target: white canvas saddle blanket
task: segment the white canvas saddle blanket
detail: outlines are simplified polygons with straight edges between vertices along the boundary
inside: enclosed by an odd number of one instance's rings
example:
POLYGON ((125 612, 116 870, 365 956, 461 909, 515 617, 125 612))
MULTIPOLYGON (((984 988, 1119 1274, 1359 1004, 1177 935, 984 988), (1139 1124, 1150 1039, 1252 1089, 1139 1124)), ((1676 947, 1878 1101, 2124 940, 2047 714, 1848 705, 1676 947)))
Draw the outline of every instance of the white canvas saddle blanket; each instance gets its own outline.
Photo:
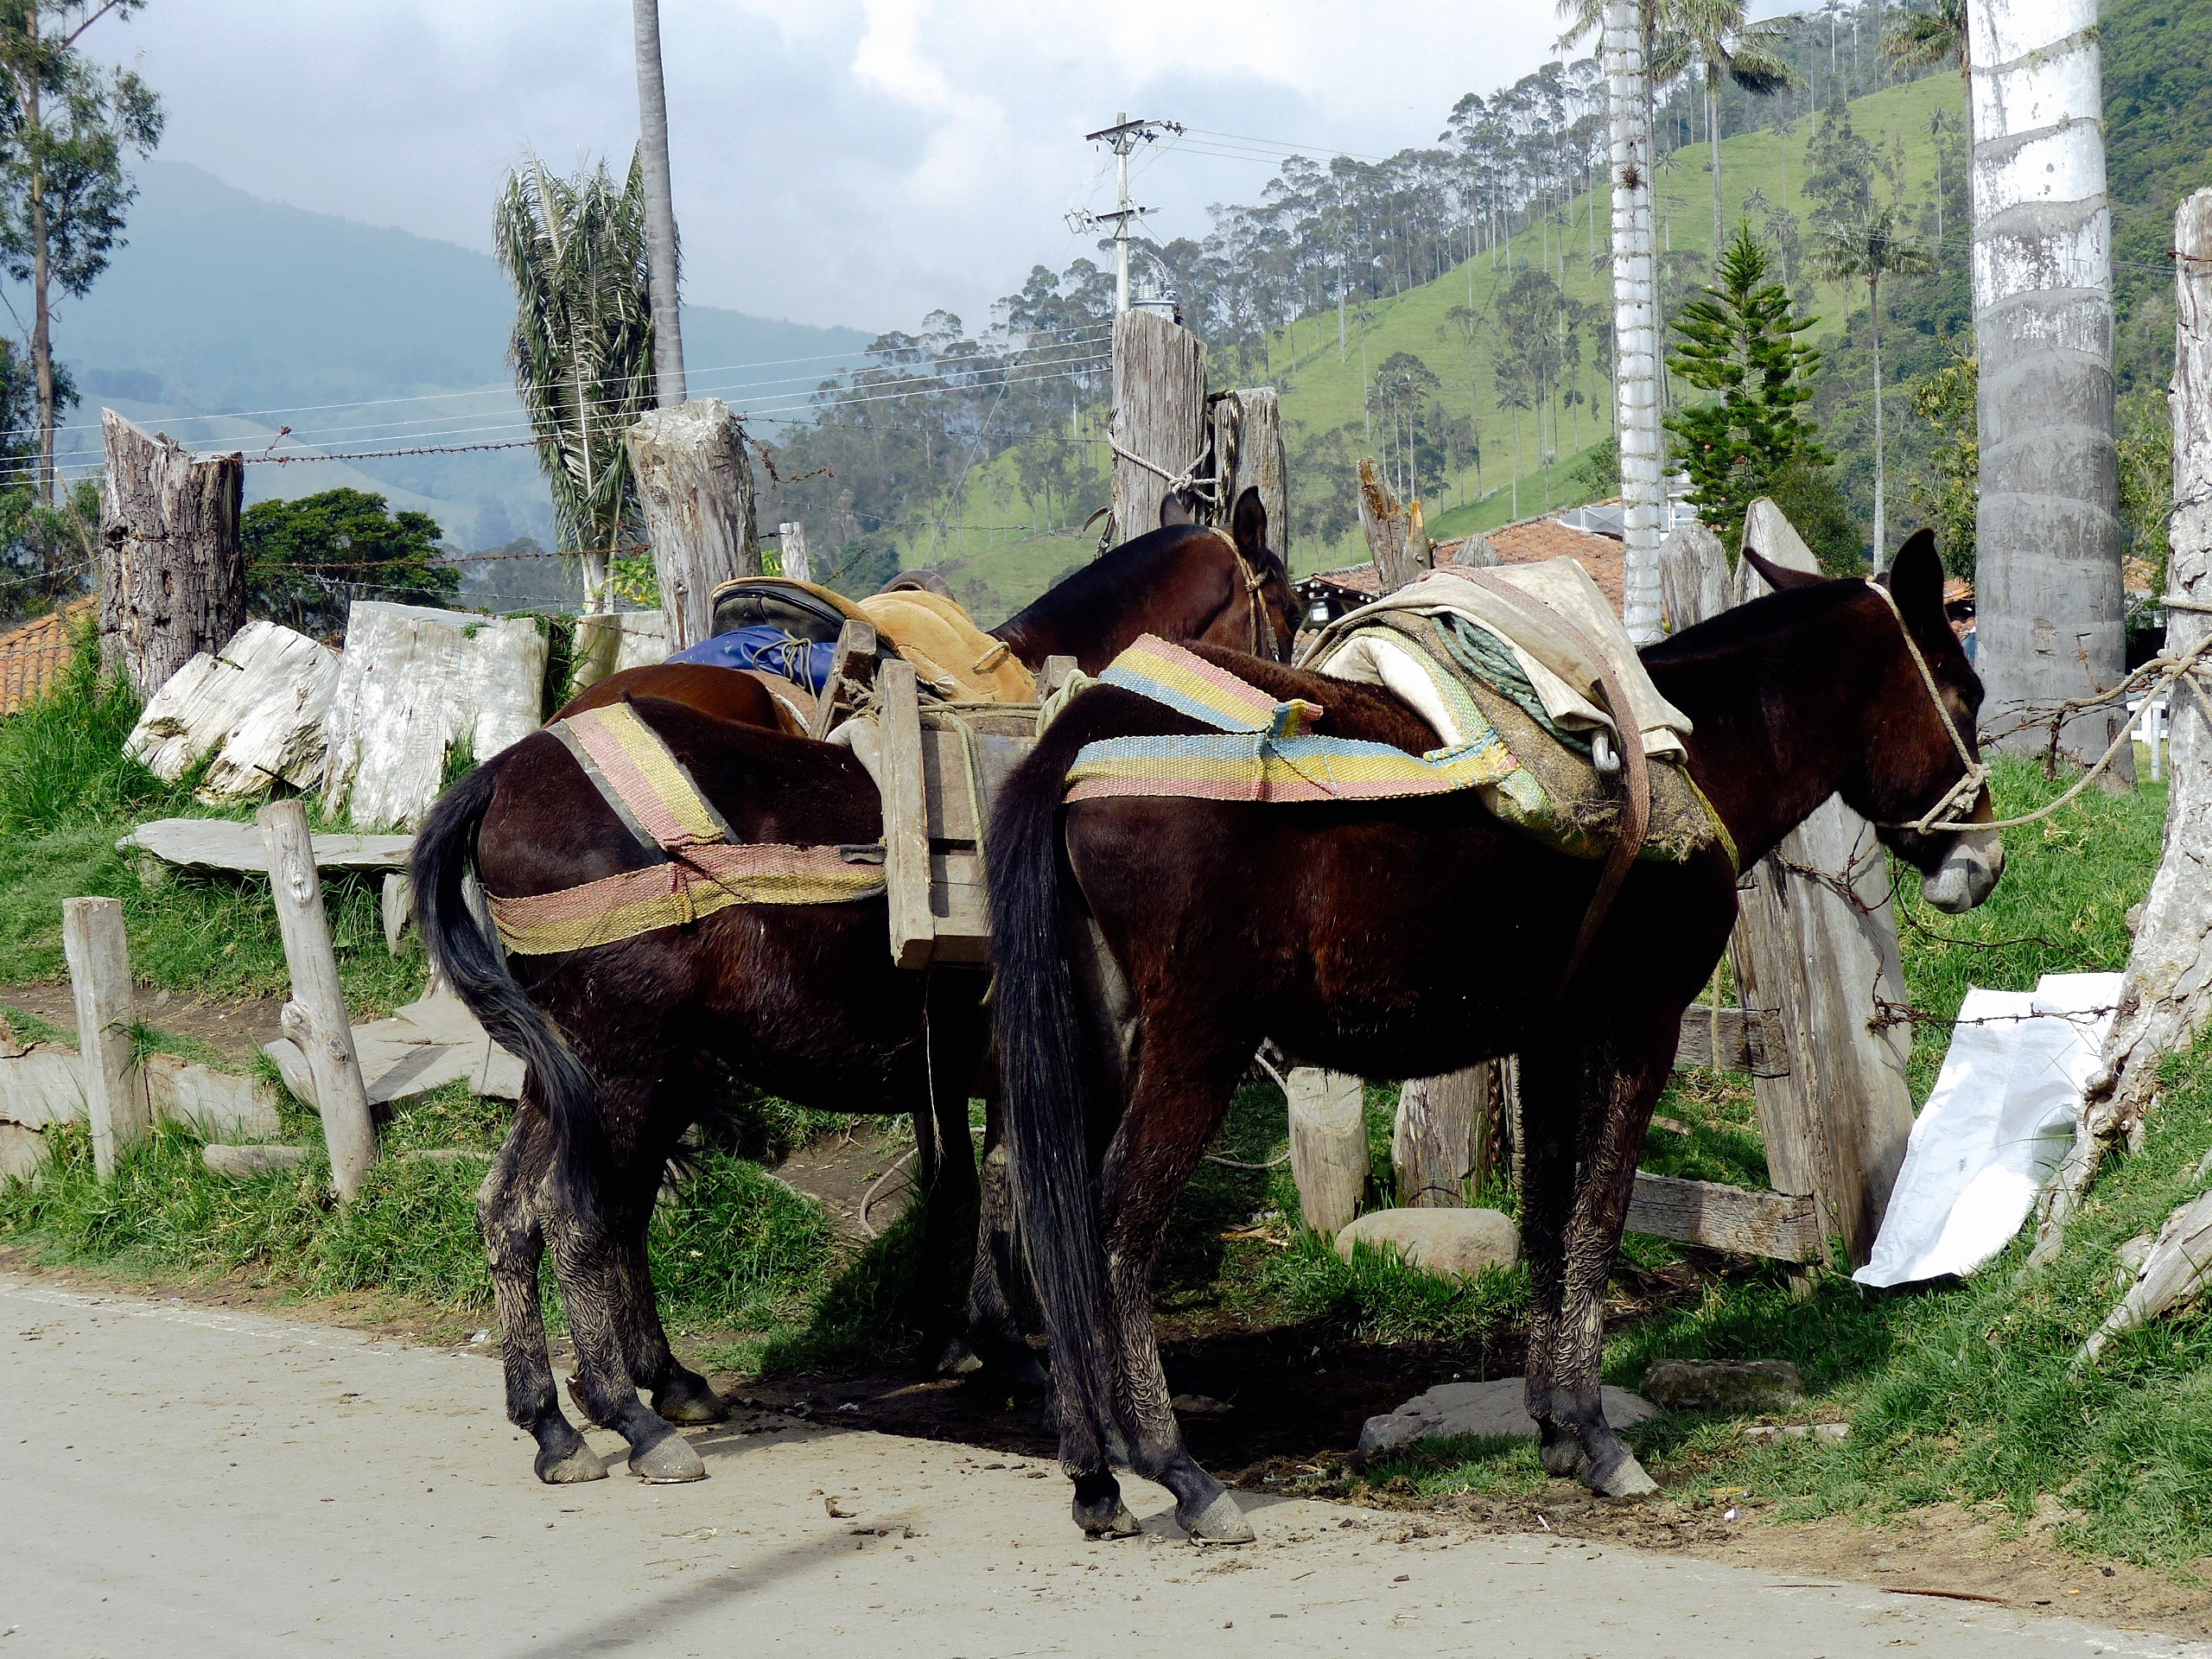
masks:
MULTIPOLYGON (((1424 715, 1449 747, 1468 740, 1457 716, 1412 644, 1377 624, 1395 615, 1457 616, 1494 636, 1516 660, 1551 722, 1566 732, 1599 733, 1617 746, 1623 736, 1603 700, 1598 666, 1588 661, 1581 645, 1482 585, 1441 569, 1336 620, 1307 652, 1303 664, 1327 677, 1385 688, 1424 715)), ((1601 654, 1627 695, 1647 757, 1680 764, 1687 759, 1691 719, 1664 699, 1650 679, 1617 614, 1583 566, 1569 557, 1486 570, 1558 613, 1601 654)))

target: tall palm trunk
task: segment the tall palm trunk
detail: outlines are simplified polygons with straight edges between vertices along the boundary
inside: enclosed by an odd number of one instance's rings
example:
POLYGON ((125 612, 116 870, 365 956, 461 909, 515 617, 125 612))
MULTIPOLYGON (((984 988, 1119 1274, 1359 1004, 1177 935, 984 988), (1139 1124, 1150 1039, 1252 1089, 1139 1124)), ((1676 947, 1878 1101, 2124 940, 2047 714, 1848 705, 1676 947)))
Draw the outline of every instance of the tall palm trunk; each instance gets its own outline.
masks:
MULTIPOLYGON (((55 386, 51 351, 50 302, 51 265, 44 166, 34 164, 29 170, 29 203, 33 257, 32 281, 34 315, 32 353, 37 387, 39 431, 37 489, 41 502, 51 507, 55 495, 55 386)), ((31 73, 22 83, 25 132, 32 136, 41 133, 41 89, 38 74, 31 73)), ((35 4, 26 10, 23 28, 35 41, 40 33, 40 12, 35 4)))
POLYGON ((1630 639, 1640 645, 1657 639, 1661 632, 1658 556, 1663 488, 1652 211, 1652 166, 1647 0, 1607 0, 1602 53, 1609 86, 1609 136, 1618 426, 1624 501, 1624 620, 1630 639))
POLYGON ((1869 278, 1870 321, 1872 329, 1875 430, 1875 461, 1872 569, 1878 574, 1885 567, 1888 543, 1886 528, 1885 459, 1880 315, 1878 293, 1879 272, 1869 278))
MULTIPOLYGON (((1972 179, 1980 454, 1977 550, 1980 670, 1989 694, 1982 719, 2004 747, 2037 753, 2049 741, 2048 717, 2063 700, 2094 695, 2122 677, 2125 650, 2114 413, 2111 230, 2103 143, 2097 0, 1970 0, 1968 29, 1975 145, 1972 179)), ((2104 753, 2124 716, 2107 704, 2072 718, 2060 733, 2059 751, 2080 764, 2104 753)), ((2133 782, 2132 756, 2123 751, 2115 766, 2120 781, 2133 782)))
POLYGON ((1713 260, 1717 270, 1726 244, 1725 215, 1720 140, 1720 64, 1708 61, 1706 66, 1706 97, 1714 218, 1713 260))
POLYGON ((632 0, 640 120, 640 143, 649 251, 656 397, 659 407, 671 407, 687 401, 687 393, 680 329, 677 254, 664 86, 659 40, 658 0, 632 0))

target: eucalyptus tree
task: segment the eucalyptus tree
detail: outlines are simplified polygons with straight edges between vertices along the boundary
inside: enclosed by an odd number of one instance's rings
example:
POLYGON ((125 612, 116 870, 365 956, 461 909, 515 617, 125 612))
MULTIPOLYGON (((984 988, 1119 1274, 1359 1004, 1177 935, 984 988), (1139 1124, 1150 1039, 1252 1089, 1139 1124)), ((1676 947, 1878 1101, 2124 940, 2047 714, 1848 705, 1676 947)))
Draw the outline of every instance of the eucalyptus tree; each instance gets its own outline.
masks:
POLYGON ((1868 293, 1872 353, 1875 429, 1874 458, 1873 568, 1879 572, 1886 556, 1885 469, 1880 291, 1883 280, 1933 274, 1936 261, 1900 227, 1898 209, 1894 202, 1879 206, 1869 205, 1845 216, 1829 218, 1815 225, 1815 266, 1822 279, 1844 283, 1861 282, 1868 293))
POLYGON ((1753 96, 1770 96, 1800 85, 1799 77, 1781 53, 1785 30, 1778 20, 1750 22, 1745 0, 1674 0, 1669 9, 1672 29, 1652 66, 1653 79, 1663 82, 1694 69, 1698 74, 1704 99, 1713 191, 1714 269, 1718 270, 1726 246, 1721 151, 1723 83, 1731 82, 1753 96))
POLYGON ((125 151, 149 156, 159 141, 164 120, 159 98, 133 71, 95 65, 78 44, 94 23, 111 16, 121 21, 143 9, 146 0, 0 0, 0 270, 29 287, 31 364, 37 391, 39 499, 50 508, 54 498, 54 433, 63 387, 54 360, 51 336, 53 287, 77 297, 87 293, 122 242, 126 213, 137 191, 124 169, 125 151))
POLYGON ((494 240, 499 258, 514 287, 518 308, 508 356, 551 493, 557 538, 584 561, 586 612, 603 607, 610 558, 636 523, 635 489, 625 440, 628 428, 656 404, 652 294, 642 161, 634 155, 625 183, 617 188, 604 162, 570 179, 548 174, 536 157, 511 173, 494 213, 494 240))

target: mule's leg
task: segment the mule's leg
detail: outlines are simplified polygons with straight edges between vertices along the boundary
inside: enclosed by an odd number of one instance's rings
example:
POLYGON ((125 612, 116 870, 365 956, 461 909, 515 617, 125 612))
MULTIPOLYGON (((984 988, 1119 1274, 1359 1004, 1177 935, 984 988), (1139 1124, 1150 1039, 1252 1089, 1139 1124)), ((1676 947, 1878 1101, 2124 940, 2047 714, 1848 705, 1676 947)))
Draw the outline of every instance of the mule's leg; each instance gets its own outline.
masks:
POLYGON ((1605 1497, 1625 1497, 1650 1494, 1657 1486, 1604 1415, 1600 1383, 1605 1297, 1633 1188, 1637 1159, 1652 1108, 1664 1086, 1676 1032, 1672 1027, 1662 1033, 1639 1033, 1636 1039, 1597 1044, 1586 1059, 1585 1125, 1580 1178, 1564 1240, 1565 1280, 1551 1364, 1551 1414, 1573 1427, 1588 1460, 1580 1472, 1584 1484, 1605 1497))
POLYGON ((493 1274, 495 1302, 502 1325, 502 1348, 508 1416, 537 1442, 534 1471, 547 1484, 567 1484, 605 1478, 607 1467, 564 1416, 559 1406, 540 1300, 540 1267, 543 1252, 543 1235, 531 1195, 550 1154, 550 1139, 543 1113, 527 1104, 517 1115, 478 1194, 478 1213, 493 1274))
POLYGON ((1528 1041, 1520 1063, 1521 1118, 1523 1135, 1522 1236, 1532 1285, 1524 1384, 1527 1408, 1540 1427, 1540 1457, 1546 1471, 1562 1478, 1579 1474, 1587 1459, 1571 1421, 1554 1415, 1554 1366, 1567 1280, 1565 1253, 1574 1193, 1580 1068, 1570 1039, 1547 1036, 1528 1041))
POLYGON ((647 1132, 649 1154, 638 1160, 651 1170, 653 1186, 627 1209, 614 1263, 616 1295, 611 1310, 626 1368, 637 1387, 651 1393, 653 1408, 667 1421, 685 1425, 724 1421, 728 1409, 705 1379, 675 1358, 658 1313, 657 1296, 652 1280, 647 1243, 660 1173, 681 1133, 674 1128, 689 1116, 669 1096, 696 1084, 696 1074, 660 1084, 622 1079, 601 1085, 601 1098, 618 1110, 628 1098, 650 1102, 649 1115, 639 1119, 647 1132))
MULTIPOLYGON (((696 1452, 671 1425, 642 1402, 623 1359, 616 1324, 617 1309, 623 1294, 621 1260, 630 1219, 622 1211, 587 1225, 559 1202, 549 1182, 539 1190, 539 1208, 576 1351, 577 1373, 569 1384, 573 1399, 593 1421, 621 1433, 630 1446, 629 1471, 652 1483, 702 1479, 707 1471, 696 1452)), ((632 1171, 601 1172, 603 1202, 621 1204, 630 1198, 632 1171)), ((657 1164, 645 1176, 647 1204, 657 1164)))
POLYGON ((932 988, 926 1015, 927 1065, 918 1068, 909 1098, 928 1097, 927 1109, 914 1114, 924 1210, 918 1302, 923 1333, 922 1356, 938 1374, 951 1374, 964 1369, 972 1353, 963 1334, 966 1303, 976 1269, 979 1189, 976 1155, 969 1120, 969 1099, 985 1044, 985 1018, 979 1006, 980 990, 966 988, 972 975, 940 975, 932 988))
POLYGON ((1130 1466, 1175 1494, 1177 1521, 1195 1542, 1249 1542, 1255 1535, 1232 1496, 1190 1455, 1181 1435, 1157 1348, 1151 1305, 1153 1274, 1173 1208, 1219 1127, 1237 1076, 1257 1037, 1221 1055, 1196 1052, 1154 1033, 1144 1047, 1134 1092, 1101 1171, 1101 1218, 1130 1466))
POLYGON ((967 1331, 971 1347, 994 1378, 1002 1377, 1019 1392, 1042 1395, 1050 1391, 1051 1379, 1027 1340, 1014 1312, 1013 1289, 1018 1283, 1009 1160, 1003 1141, 1001 1106, 995 1096, 988 1103, 981 1167, 982 1196, 974 1271, 967 1306, 967 1331))

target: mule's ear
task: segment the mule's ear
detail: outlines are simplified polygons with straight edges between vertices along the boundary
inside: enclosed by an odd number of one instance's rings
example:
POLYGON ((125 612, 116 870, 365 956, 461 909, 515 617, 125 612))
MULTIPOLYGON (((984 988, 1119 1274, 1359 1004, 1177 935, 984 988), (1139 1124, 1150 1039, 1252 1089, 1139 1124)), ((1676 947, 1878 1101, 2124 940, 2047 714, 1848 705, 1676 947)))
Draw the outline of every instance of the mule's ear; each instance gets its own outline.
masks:
POLYGON ((1182 492, 1173 492, 1162 499, 1160 515, 1160 526, 1163 528, 1195 523, 1191 502, 1182 492))
POLYGON ((1746 544, 1741 555, 1776 592, 1820 585, 1829 579, 1816 573, 1809 573, 1776 564, 1746 544))
POLYGON ((1239 497, 1233 510, 1231 527, 1233 537, 1238 547, 1249 557, 1256 558, 1266 552, 1268 544, 1268 516, 1257 487, 1248 486, 1239 497))
POLYGON ((1923 528, 1910 537, 1899 550, 1891 567, 1882 578, 1903 613, 1926 628, 1943 627, 1943 572, 1933 531, 1923 528))

